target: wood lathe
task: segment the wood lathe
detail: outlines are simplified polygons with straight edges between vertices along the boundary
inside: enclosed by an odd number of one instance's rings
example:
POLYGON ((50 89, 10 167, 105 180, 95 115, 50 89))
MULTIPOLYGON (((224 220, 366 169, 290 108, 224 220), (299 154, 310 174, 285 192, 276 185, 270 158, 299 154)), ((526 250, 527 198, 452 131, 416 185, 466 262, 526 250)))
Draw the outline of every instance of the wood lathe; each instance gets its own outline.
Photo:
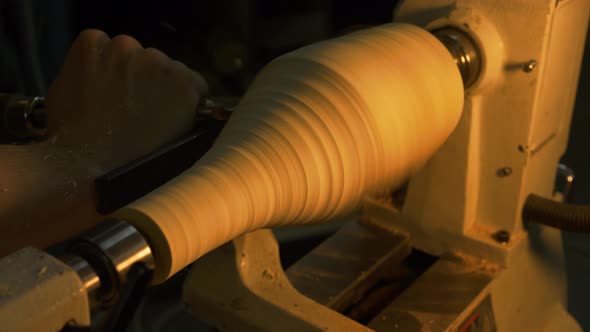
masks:
MULTIPOLYGON (((79 329, 91 326, 90 312, 110 306, 110 329, 126 326, 123 313, 137 305, 133 295, 148 286, 164 283, 191 264, 183 289, 183 301, 189 314, 223 331, 395 331, 581 331, 579 326, 566 310, 563 256, 558 228, 575 227, 547 212, 549 200, 561 200, 553 184, 565 148, 590 10, 590 0, 537 1, 406 0, 397 5, 393 23, 365 29, 289 52, 265 66, 231 112, 224 106, 200 105, 208 119, 190 136, 96 180, 100 207, 110 219, 69 245, 66 254, 57 259, 37 249, 25 248, 0 259, 0 322, 6 322, 7 331, 79 329), (348 216, 352 221, 286 271, 280 265, 276 240, 268 228, 313 224, 348 216), (406 269, 412 247, 430 257, 431 262, 409 281, 397 281, 399 287, 382 287, 406 269), (191 154, 169 170, 172 180, 154 173, 180 151, 191 154), (146 184, 132 194, 116 196, 129 182, 146 184), (20 308, 35 302, 42 308, 34 318, 20 308), (391 193, 404 186, 403 205, 391 200, 391 193), (13 271, 15 266, 21 267, 25 277, 13 271)), ((0 122, 18 128, 19 135, 42 133, 24 117, 16 117, 26 123, 0 122)), ((583 220, 574 226, 585 229, 583 220)))

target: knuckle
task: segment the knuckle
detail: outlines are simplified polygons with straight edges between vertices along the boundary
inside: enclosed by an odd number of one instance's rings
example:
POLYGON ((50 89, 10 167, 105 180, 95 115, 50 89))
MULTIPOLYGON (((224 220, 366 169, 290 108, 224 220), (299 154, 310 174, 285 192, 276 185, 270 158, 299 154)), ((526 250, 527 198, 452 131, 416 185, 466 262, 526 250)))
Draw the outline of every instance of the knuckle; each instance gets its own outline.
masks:
POLYGON ((100 30, 94 29, 85 29, 79 33, 77 38, 76 41, 93 43, 101 39, 108 38, 107 34, 104 32, 100 30))
POLYGON ((147 61, 150 62, 161 65, 165 65, 169 64, 171 60, 166 54, 159 50, 155 48, 149 48, 145 49, 145 56, 147 61))
POLYGON ((118 35, 112 39, 111 44, 111 52, 121 55, 126 55, 130 54, 137 49, 142 48, 141 44, 134 38, 130 36, 126 35, 118 35))
POLYGON ((99 57, 102 50, 108 43, 110 39, 107 34, 102 31, 94 29, 88 29, 80 32, 71 47, 65 59, 64 64, 60 72, 60 75, 73 76, 74 77, 82 72, 85 73, 93 67, 99 57))
POLYGON ((108 42, 109 38, 105 32, 95 29, 87 29, 80 32, 74 42, 73 49, 77 49, 81 52, 86 52, 102 48, 103 45, 108 42))

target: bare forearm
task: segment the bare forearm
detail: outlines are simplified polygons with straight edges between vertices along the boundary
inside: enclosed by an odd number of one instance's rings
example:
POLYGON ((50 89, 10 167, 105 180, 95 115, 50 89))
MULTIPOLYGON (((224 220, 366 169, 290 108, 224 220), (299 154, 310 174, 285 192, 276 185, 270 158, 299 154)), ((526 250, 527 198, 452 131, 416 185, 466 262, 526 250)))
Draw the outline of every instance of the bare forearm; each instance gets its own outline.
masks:
POLYGON ((111 40, 105 33, 97 30, 86 30, 80 34, 70 49, 60 73, 49 89, 46 101, 49 139, 43 143, 23 146, 0 145, 0 240, 0 256, 26 245, 42 247, 71 237, 92 226, 102 219, 95 211, 94 178, 140 157, 177 138, 192 127, 199 98, 206 93, 207 87, 203 78, 182 64, 171 59, 158 50, 143 48, 139 42, 128 36, 117 36, 111 40))
POLYGON ((0 241, 0 256, 27 245, 43 247, 68 238, 96 224, 101 218, 95 211, 95 201, 93 185, 94 178, 104 172, 93 157, 92 151, 81 148, 74 149, 47 143, 26 146, 0 146, 0 229, 0 234, 3 234, 3 241, 0 241))

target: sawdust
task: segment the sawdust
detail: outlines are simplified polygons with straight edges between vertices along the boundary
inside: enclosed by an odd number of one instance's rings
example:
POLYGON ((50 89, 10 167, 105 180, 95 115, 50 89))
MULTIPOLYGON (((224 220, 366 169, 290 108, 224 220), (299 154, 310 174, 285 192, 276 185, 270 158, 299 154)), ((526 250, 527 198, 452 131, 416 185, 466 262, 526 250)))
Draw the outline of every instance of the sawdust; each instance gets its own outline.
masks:
POLYGON ((499 265, 485 259, 480 258, 473 256, 460 252, 452 252, 447 255, 443 255, 445 259, 459 263, 465 268, 465 272, 479 272, 491 275, 494 275, 500 272, 501 268, 499 265))
POLYGON ((47 270, 47 266, 43 266, 37 273, 37 279, 40 279, 46 274, 47 270))

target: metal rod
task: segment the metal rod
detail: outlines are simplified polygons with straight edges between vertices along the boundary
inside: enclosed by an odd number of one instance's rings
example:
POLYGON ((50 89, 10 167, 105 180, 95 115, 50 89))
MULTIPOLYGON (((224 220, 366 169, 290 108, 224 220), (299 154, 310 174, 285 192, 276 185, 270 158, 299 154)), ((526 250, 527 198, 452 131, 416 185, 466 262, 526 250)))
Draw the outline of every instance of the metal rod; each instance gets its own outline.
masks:
POLYGON ((141 262, 149 269, 154 269, 154 261, 150 247, 142 235, 131 225, 119 220, 110 220, 102 223, 89 232, 73 242, 70 246, 68 251, 70 255, 63 260, 75 269, 84 283, 92 306, 109 306, 115 301, 122 285, 126 282, 128 273, 133 264, 141 262))
POLYGON ((477 80, 481 72, 482 62, 482 57, 478 48, 474 40, 466 33, 458 29, 450 27, 446 27, 438 30, 433 31, 433 34, 442 42, 452 55, 457 65, 462 77, 465 89, 471 87, 477 80))
POLYGON ((72 268, 78 275, 84 286, 86 290, 90 308, 95 308, 99 306, 99 303, 96 302, 98 298, 97 293, 101 286, 100 279, 97 273, 87 261, 80 257, 75 255, 67 254, 58 258, 72 268))

